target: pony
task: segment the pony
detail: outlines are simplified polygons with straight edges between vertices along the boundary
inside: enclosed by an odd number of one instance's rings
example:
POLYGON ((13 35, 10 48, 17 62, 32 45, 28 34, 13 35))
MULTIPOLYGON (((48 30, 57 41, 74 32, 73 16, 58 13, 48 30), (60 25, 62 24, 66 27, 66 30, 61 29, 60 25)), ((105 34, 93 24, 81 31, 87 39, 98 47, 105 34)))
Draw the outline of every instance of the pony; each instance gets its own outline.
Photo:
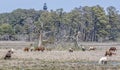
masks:
POLYGON ((106 55, 111 56, 114 54, 115 56, 116 53, 111 52, 113 51, 108 50, 105 52, 105 56, 108 56, 106 55))
POLYGON ((37 47, 36 46, 35 51, 42 51, 42 53, 45 49, 45 47, 37 47))
POLYGON ((28 52, 30 48, 26 47, 24 49, 25 52, 28 52))
POLYGON ((73 52, 73 48, 69 48, 69 52, 73 52))
POLYGON ((101 64, 107 64, 108 60, 108 58, 106 57, 102 57, 100 58, 98 63, 101 64))
POLYGON ((10 59, 13 53, 12 49, 11 51, 10 49, 6 54, 4 58, 6 61, 6 59, 10 59))
POLYGON ((45 49, 45 47, 38 47, 39 50, 43 52, 45 49))
POLYGON ((12 48, 8 51, 11 51, 11 53, 14 53, 15 50, 12 48))
POLYGON ((83 52, 84 51, 86 50, 84 46, 81 47, 83 52))
POLYGON ((96 48, 94 47, 89 47, 89 51, 92 50, 96 50, 96 48))
POLYGON ((116 51, 117 50, 116 47, 111 47, 110 46, 109 51, 116 51))
POLYGON ((29 49, 30 51, 34 51, 36 49, 34 47, 30 47, 29 49))

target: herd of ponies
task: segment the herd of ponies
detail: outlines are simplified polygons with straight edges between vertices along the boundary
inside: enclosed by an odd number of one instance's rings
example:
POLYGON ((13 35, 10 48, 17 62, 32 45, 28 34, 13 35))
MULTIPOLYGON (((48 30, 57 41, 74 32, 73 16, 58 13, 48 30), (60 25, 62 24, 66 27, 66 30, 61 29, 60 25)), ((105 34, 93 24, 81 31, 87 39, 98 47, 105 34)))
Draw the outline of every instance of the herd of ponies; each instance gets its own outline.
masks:
MULTIPOLYGON (((107 64, 108 60, 108 56, 116 55, 115 51, 117 50, 116 47, 110 47, 107 51, 106 49, 104 56, 99 59, 98 62, 100 64, 107 64)), ((40 47, 26 47, 22 50, 25 52, 29 52, 32 51, 30 52, 35 51, 39 51, 44 52, 45 50, 49 50, 42 46, 40 47)), ((14 53, 15 49, 11 48, 12 49, 8 50, 4 57, 5 61, 7 59, 10 59, 11 58, 13 53, 14 53)), ((87 50, 83 45, 81 48, 82 51, 87 51, 85 50, 91 51, 95 51, 96 49, 96 47, 89 47, 87 50)), ((75 51, 74 50, 73 48, 69 48, 68 51, 69 52, 71 53, 75 51)), ((50 49, 50 51, 51 51, 51 50, 50 49)))

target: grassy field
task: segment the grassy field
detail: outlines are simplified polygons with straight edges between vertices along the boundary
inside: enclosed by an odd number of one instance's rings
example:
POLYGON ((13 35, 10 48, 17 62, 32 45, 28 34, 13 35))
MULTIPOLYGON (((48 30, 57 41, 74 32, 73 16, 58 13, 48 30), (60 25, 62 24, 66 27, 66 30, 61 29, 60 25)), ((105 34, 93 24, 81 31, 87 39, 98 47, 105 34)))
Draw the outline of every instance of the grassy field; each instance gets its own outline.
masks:
POLYGON ((8 42, 3 41, 1 42, 0 43, 1 48, 0 51, 0 70, 120 70, 120 56, 119 43, 82 43, 82 45, 83 45, 87 48, 92 45, 93 47, 94 45, 97 49, 94 51, 86 51, 84 52, 80 50, 75 51, 72 53, 68 52, 68 50, 67 49, 59 51, 55 49, 54 49, 51 51, 47 51, 47 50, 43 52, 34 51, 32 52, 24 52, 23 49, 24 47, 29 46, 31 42, 12 42, 8 41, 8 42), (108 63, 109 64, 105 65, 98 64, 98 60, 102 57, 103 57, 106 50, 112 46, 118 47, 117 48, 116 55, 114 55, 110 57, 108 57, 108 63), (8 48, 15 48, 15 52, 10 60, 4 60, 3 58, 8 50, 10 49, 8 48))

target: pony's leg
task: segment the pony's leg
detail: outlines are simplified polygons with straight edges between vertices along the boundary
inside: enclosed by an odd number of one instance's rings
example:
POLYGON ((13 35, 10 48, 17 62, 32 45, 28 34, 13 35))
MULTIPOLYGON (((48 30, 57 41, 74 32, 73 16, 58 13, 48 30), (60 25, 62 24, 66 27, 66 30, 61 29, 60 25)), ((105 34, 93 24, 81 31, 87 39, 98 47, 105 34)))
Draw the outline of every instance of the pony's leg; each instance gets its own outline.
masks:
POLYGON ((107 64, 107 61, 104 61, 104 64, 107 64))

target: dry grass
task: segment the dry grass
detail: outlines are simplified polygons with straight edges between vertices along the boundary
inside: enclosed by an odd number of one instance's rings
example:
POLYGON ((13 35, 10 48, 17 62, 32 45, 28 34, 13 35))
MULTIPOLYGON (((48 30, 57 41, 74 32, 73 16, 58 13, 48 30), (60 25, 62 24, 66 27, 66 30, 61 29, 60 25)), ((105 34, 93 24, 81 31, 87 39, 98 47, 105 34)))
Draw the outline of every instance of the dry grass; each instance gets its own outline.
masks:
MULTIPOLYGON (((75 51, 72 53, 68 52, 68 50, 60 51, 54 50, 50 51, 38 52, 24 52, 23 49, 22 50, 23 47, 28 46, 29 46, 29 43, 26 43, 26 45, 24 41, 24 44, 22 46, 22 48, 21 48, 21 47, 18 47, 18 48, 12 44, 12 46, 17 48, 15 51, 15 52, 10 60, 4 60, 3 58, 6 53, 8 49, 5 49, 6 46, 2 47, 2 49, 0 49, 0 70, 23 70, 21 69, 28 70, 119 70, 120 68, 119 61, 120 63, 120 54, 119 54, 120 52, 118 44, 116 47, 118 48, 118 49, 116 53, 118 54, 111 56, 113 57, 109 57, 109 61, 107 65, 103 66, 105 65, 100 65, 99 66, 98 61, 103 55, 104 57, 104 54, 107 48, 109 48, 109 46, 97 46, 96 45, 97 49, 96 51, 85 51, 85 52, 78 50, 80 51, 75 51)), ((90 46, 85 46, 86 48, 90 46)), ((18 46, 21 46, 20 43, 18 46)), ((10 45, 9 48, 11 47, 10 45)), ((19 43, 18 41, 17 43, 19 43)))

